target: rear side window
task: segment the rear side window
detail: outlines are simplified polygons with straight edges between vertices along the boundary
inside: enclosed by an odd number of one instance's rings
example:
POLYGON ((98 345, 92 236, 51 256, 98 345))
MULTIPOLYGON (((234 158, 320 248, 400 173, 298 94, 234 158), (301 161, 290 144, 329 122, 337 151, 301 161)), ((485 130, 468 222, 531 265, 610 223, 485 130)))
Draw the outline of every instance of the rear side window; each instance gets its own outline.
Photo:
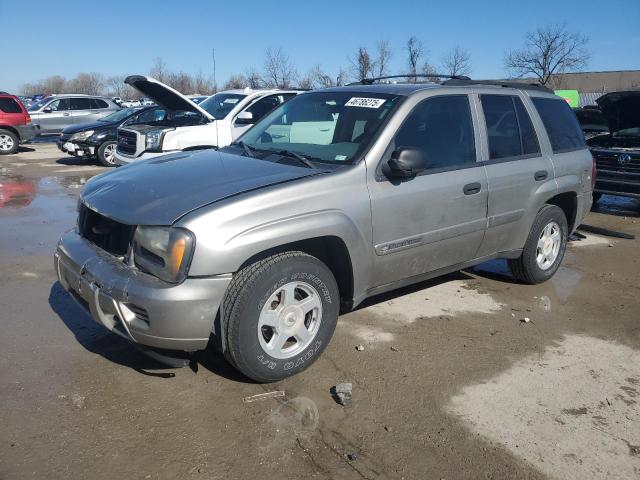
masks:
POLYGON ((89 99, 91 100, 92 108, 95 109, 102 109, 107 108, 110 106, 104 100, 98 99, 89 99))
POLYGON ((394 148, 405 147, 411 147, 423 150, 429 163, 429 169, 448 168, 476 163, 475 144, 469 102, 466 95, 448 95, 427 99, 414 108, 396 135, 394 148))
POLYGON ((0 98, 0 110, 5 113, 22 113, 22 110, 16 101, 11 98, 2 97, 4 98, 0 98))
POLYGON ((86 98, 71 98, 70 101, 71 106, 71 110, 89 110, 94 108, 92 104, 92 99, 86 98))
POLYGON ((484 113, 488 139, 490 160, 495 160, 539 153, 539 146, 533 126, 521 100, 517 96, 497 95, 480 95, 481 101, 484 113))
POLYGON ((586 147, 583 133, 575 115, 569 106, 564 100, 548 98, 532 98, 533 103, 539 114, 545 127, 547 133, 554 153, 559 153, 584 148, 586 147))

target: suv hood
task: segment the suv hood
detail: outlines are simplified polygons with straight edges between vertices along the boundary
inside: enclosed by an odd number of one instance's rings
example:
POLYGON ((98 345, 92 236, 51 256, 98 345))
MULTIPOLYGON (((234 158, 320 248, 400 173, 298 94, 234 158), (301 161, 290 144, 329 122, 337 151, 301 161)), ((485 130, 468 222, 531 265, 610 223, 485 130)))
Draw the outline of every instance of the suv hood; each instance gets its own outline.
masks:
POLYGON ((195 103, 174 89, 150 77, 139 75, 132 75, 125 78, 125 83, 131 86, 153 101, 157 104, 170 110, 182 110, 201 114, 210 121, 214 120, 214 117, 195 103))
POLYGON ((611 133, 621 130, 640 127, 640 90, 635 91, 613 92, 599 97, 596 101, 601 110, 607 119, 611 133))
POLYGON ((322 170, 312 169, 245 157, 211 150, 196 151, 198 152, 172 154, 129 165, 95 177, 88 182, 81 196, 81 201, 91 209, 107 217, 129 225, 170 225, 183 216, 196 209, 234 195, 326 172, 322 170))
POLYGON ((63 134, 72 134, 88 130, 95 130, 102 129, 106 127, 111 127, 115 124, 111 122, 97 121, 95 122, 89 122, 76 125, 72 125, 65 128, 62 131, 63 134))

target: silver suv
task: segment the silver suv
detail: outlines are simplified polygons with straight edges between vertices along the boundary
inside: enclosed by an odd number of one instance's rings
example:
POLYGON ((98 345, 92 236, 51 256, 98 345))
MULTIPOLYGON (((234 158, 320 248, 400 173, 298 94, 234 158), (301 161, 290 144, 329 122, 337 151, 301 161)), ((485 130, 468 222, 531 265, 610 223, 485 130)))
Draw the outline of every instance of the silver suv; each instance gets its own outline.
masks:
POLYGON ((141 345, 194 352, 214 342, 237 369, 258 382, 272 382, 300 372, 311 365, 330 342, 340 310, 353 308, 367 297, 496 258, 506 258, 517 281, 539 283, 552 277, 562 261, 569 235, 589 210, 592 202, 593 162, 577 120, 565 101, 542 88, 451 80, 438 84, 362 84, 303 93, 275 109, 231 145, 222 149, 167 155, 98 176, 88 183, 80 198, 78 227, 62 236, 54 258, 60 283, 91 312, 94 319, 115 333, 141 345))
POLYGON ((40 134, 56 134, 61 132, 64 128, 82 123, 93 122, 120 109, 118 105, 109 98, 95 96, 81 95, 57 95, 46 98, 28 107, 28 111, 33 123, 40 126, 40 134))

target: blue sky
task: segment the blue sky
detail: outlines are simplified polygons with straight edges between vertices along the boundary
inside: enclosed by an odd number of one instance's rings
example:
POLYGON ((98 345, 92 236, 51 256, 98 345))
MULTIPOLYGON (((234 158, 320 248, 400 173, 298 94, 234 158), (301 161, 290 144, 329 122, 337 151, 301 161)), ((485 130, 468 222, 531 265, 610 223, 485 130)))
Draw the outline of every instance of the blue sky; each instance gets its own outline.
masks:
POLYGON ((58 74, 70 78, 81 72, 95 71, 106 75, 147 73, 154 57, 161 57, 171 70, 212 74, 212 47, 216 49, 218 84, 222 83, 231 73, 244 72, 250 65, 262 69, 265 47, 282 47, 302 74, 317 63, 333 74, 341 65, 348 66, 348 58, 360 45, 373 47, 378 40, 387 39, 394 51, 391 70, 395 73, 406 73, 406 59, 402 50, 408 36, 414 35, 421 39, 429 51, 429 63, 437 65, 446 51, 458 44, 470 52, 474 78, 504 77, 503 56, 506 49, 520 46, 526 31, 549 23, 566 22, 570 30, 579 31, 589 36, 591 55, 588 70, 640 69, 640 0, 578 1, 448 1, 440 2, 395 0, 356 2, 326 0, 319 2, 281 0, 277 2, 240 1, 180 1, 114 0, 101 2, 61 0, 55 2, 14 0, 0 0, 4 60, 0 69, 0 89, 17 92, 21 84, 58 74))

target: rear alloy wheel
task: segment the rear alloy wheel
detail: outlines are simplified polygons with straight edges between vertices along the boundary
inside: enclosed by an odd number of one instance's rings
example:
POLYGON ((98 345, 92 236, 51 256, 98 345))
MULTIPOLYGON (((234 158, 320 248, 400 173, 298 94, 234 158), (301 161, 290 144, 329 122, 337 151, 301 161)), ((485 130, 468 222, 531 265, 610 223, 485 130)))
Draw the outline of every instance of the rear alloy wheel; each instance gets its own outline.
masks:
POLYGON ((116 141, 107 141, 100 145, 98 149, 97 154, 98 159, 102 165, 108 167, 112 167, 116 166, 115 158, 116 141))
POLYGON ((19 143, 18 136, 17 138, 16 134, 8 130, 4 130, 0 129, 0 155, 4 155, 16 153, 18 149, 19 143))
POLYGON ((337 285, 332 272, 318 259, 302 252, 287 252, 268 257, 244 268, 234 276, 224 301, 224 322, 228 360, 239 370, 248 377, 259 382, 274 382, 301 372, 316 360, 330 341, 336 326, 340 303, 337 285))
POLYGON ((539 212, 532 227, 521 256, 517 259, 509 260, 509 268, 516 279, 522 282, 532 284, 542 283, 552 277, 560 266, 567 245, 568 231, 567 219, 562 209, 554 205, 545 205, 539 212))

